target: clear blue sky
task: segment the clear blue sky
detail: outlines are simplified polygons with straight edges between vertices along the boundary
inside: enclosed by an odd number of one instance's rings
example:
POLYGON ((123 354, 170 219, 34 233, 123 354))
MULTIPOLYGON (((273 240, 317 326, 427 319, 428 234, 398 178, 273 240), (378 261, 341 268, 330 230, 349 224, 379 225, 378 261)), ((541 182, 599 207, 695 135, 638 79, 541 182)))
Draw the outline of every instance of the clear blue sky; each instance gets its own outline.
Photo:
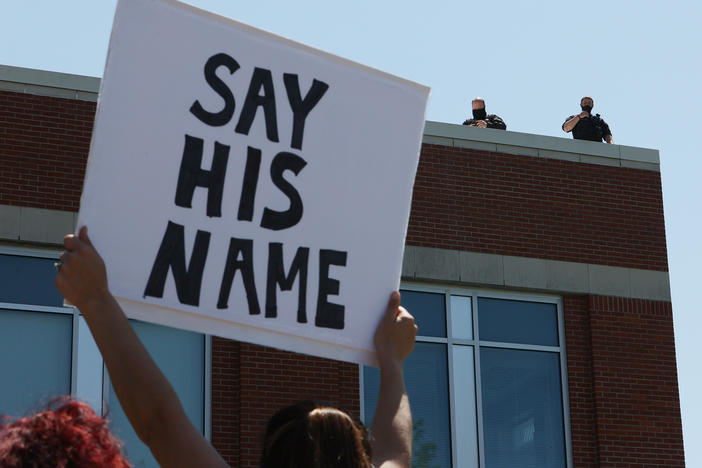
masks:
MULTIPOLYGON (((510 130, 563 137, 560 126, 565 117, 578 111, 579 98, 585 94, 595 97, 595 112, 601 113, 612 129, 615 143, 659 149, 660 154, 687 466, 702 465, 702 406, 697 397, 702 394, 702 372, 698 372, 700 351, 697 347, 702 323, 696 296, 698 271, 702 264, 700 205, 702 201, 702 152, 698 149, 702 108, 700 49, 702 45, 702 1, 658 2, 639 0, 572 2, 552 1, 529 2, 505 0, 500 2, 363 0, 345 3, 316 0, 242 2, 222 0, 188 0, 191 4, 432 87, 427 119, 460 124, 470 112, 470 99, 478 94, 486 99, 488 111, 502 115, 510 130)), ((0 64, 95 76, 102 74, 116 0, 26 0, 3 2, 0 23, 0 64)))

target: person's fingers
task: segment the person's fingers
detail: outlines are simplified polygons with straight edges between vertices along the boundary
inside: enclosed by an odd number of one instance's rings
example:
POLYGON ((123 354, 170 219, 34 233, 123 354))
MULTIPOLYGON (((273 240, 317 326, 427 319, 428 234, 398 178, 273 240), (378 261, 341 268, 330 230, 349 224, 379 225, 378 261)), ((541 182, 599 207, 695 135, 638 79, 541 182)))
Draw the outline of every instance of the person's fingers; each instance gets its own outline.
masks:
POLYGON ((66 249, 69 249, 69 245, 70 246, 74 245, 74 237, 76 237, 72 234, 68 234, 64 236, 63 242, 66 249))
POLYGON ((72 265, 71 264, 72 259, 75 255, 76 254, 70 251, 65 251, 61 256, 60 260, 61 264, 59 270, 59 274, 66 271, 67 269, 70 270, 72 265))
POLYGON ((398 319, 399 318, 408 319, 414 320, 414 318, 404 307, 400 306, 398 308, 399 310, 397 314, 398 319))
POLYGON ((87 230, 84 226, 80 231, 78 236, 70 234, 64 237, 64 244, 66 251, 71 252, 75 252, 80 251, 87 247, 92 247, 91 242, 87 234, 87 230))
POLYGON ((398 316, 397 321, 402 323, 412 328, 413 331, 416 335, 416 332, 418 328, 414 320, 414 317, 405 311, 398 316))
POLYGON ((88 245, 78 237, 73 235, 69 235, 64 238, 64 244, 66 251, 71 252, 75 252, 81 250, 88 245))
POLYGON ((59 272, 54 279, 54 284, 56 288, 59 292, 63 292, 63 288, 65 284, 65 281, 62 275, 59 272))
POLYGON ((386 318, 390 320, 395 320, 398 314, 398 309, 400 309, 401 297, 399 292, 393 291, 389 299, 388 306, 386 312, 386 318))
POLYGON ((406 326, 413 328, 416 334, 417 327, 414 318, 403 306, 398 307, 398 312, 395 321, 406 326))
POLYGON ((69 251, 64 251, 60 257, 59 262, 55 265, 57 273, 54 279, 54 285, 61 293, 67 284, 66 279, 67 270, 69 270, 68 273, 70 273, 70 269, 69 265, 72 255, 69 251))
POLYGON ((81 240, 87 244, 92 247, 92 243, 88 235, 88 230, 87 226, 83 226, 80 230, 79 232, 79 236, 80 240, 81 240))

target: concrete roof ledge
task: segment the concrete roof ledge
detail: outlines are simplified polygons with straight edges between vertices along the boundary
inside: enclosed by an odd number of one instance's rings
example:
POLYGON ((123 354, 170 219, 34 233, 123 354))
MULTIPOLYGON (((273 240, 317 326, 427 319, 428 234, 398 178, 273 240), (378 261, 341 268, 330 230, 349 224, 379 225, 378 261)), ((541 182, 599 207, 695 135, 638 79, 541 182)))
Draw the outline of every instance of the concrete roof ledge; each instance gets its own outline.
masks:
MULTIPOLYGON (((594 142, 508 131, 485 129, 431 121, 425 121, 423 143, 472 149, 595 164, 660 171, 659 154, 658 150, 619 145, 610 145, 594 142)), ((0 90, 90 101, 96 101, 100 87, 101 78, 18 67, 0 65, 0 90)))
POLYGON ((5 90, 33 94, 90 101, 96 101, 100 85, 100 78, 19 67, 0 65, 0 90, 5 90))
POLYGON ((522 155, 586 163, 625 167, 657 171, 661 170, 658 150, 619 145, 611 145, 595 142, 517 132, 480 128, 430 121, 426 121, 424 131, 424 143, 522 155))

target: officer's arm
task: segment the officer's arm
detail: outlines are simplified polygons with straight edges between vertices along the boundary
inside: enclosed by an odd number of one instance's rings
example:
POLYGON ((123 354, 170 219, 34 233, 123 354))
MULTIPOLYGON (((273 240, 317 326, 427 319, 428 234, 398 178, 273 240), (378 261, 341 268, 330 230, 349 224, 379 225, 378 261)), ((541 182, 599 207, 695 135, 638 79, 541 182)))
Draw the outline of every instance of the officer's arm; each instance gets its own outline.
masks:
POLYGON ((611 131, 607 123, 603 120, 601 120, 603 132, 603 137, 607 144, 613 144, 613 140, 612 136, 611 131))
POLYGON ((499 116, 495 115, 490 115, 486 121, 487 125, 487 128, 506 130, 506 125, 505 123, 499 116))
POLYGON ((571 132, 580 120, 580 116, 578 115, 574 115, 566 119, 566 120, 562 126, 562 129, 566 132, 571 132))

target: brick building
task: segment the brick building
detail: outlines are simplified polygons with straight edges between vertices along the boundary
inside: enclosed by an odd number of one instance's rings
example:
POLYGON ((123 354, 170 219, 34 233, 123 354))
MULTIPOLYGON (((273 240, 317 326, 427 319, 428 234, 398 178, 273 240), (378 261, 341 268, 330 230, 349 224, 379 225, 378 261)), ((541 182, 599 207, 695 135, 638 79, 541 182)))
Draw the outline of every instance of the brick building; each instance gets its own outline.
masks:
MULTIPOLYGON (((403 267, 403 300, 421 325, 416 350, 405 365, 415 423, 415 466, 554 466, 684 466, 684 461, 658 152, 654 150, 427 122, 415 186, 403 267)), ((51 281, 63 234, 74 230, 100 81, 95 78, 0 66, 0 376, 0 413, 19 414, 35 408, 52 396, 72 393, 98 407, 104 401, 133 461, 151 463, 145 449, 136 441, 115 398, 95 345, 78 311, 64 306, 51 281)), ((190 417, 232 466, 256 467, 264 421, 280 406, 309 397, 323 400, 370 421, 378 382, 377 371, 348 364, 136 322, 133 326, 176 388, 190 417)))

